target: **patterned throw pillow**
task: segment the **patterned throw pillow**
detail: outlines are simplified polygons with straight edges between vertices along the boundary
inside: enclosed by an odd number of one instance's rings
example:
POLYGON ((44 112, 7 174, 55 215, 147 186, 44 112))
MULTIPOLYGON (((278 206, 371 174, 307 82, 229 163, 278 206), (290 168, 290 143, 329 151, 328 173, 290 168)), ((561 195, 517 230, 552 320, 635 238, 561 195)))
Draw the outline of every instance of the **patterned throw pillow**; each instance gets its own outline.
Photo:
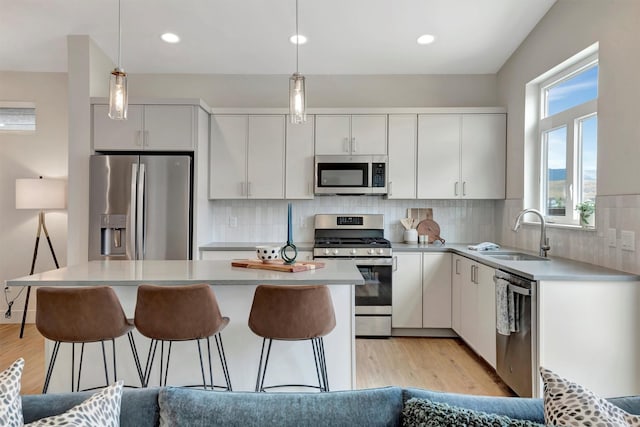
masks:
POLYGON ((630 414, 607 401, 597 396, 586 388, 562 378, 550 370, 541 367, 540 371, 544 386, 544 417, 547 424, 567 426, 605 426, 609 427, 640 426, 640 417, 630 414))
POLYGON ((24 365, 24 359, 20 358, 13 363, 8 369, 0 373, 0 426, 14 427, 15 426, 22 427, 23 423, 22 407, 20 394, 21 380, 21 376, 24 365))
POLYGON ((491 414, 458 407, 451 406, 445 403, 441 403, 423 399, 411 398, 405 404, 402 413, 402 426, 414 426, 435 427, 450 426, 496 427, 544 427, 543 425, 526 420, 513 419, 509 417, 502 415, 491 414))
POLYGON ((63 426, 84 427, 93 427, 97 426, 106 427, 118 427, 120 424, 120 408, 123 385, 123 381, 120 381, 115 384, 110 386, 95 394, 83 402, 75 406, 62 414, 45 418, 25 425, 25 427, 63 426))

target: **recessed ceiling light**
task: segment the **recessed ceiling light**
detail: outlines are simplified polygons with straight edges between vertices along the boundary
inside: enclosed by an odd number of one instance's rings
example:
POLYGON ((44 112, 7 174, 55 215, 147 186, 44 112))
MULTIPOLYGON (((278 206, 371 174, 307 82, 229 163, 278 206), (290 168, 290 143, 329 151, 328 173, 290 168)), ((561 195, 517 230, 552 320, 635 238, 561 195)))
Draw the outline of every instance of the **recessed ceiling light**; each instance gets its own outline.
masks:
POLYGON ((417 39, 417 43, 423 45, 429 44, 433 42, 435 39, 436 38, 432 35, 428 34, 424 34, 417 39))
POLYGON ((306 43, 307 41, 307 37, 299 34, 300 35, 292 35, 289 40, 293 44, 299 44, 301 45, 306 43))
POLYGON ((175 35, 177 34, 169 33, 165 33, 161 35, 161 39, 166 42, 169 43, 178 43, 180 40, 179 36, 175 35))

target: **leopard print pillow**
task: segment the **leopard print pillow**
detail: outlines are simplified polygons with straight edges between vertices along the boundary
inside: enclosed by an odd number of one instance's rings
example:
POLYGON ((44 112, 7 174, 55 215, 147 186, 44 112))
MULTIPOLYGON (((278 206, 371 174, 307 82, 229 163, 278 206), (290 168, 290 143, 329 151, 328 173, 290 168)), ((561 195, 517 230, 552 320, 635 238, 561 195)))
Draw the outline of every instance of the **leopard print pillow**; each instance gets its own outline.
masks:
POLYGON ((23 423, 22 407, 20 394, 21 382, 21 376, 24 365, 24 359, 20 358, 14 362, 11 366, 4 371, 0 373, 0 426, 14 427, 15 426, 22 427, 23 423))
POLYGON ((589 426, 618 427, 629 426, 636 427, 640 426, 640 417, 630 414, 607 401, 597 396, 586 388, 562 378, 550 370, 541 367, 540 371, 544 386, 544 414, 545 424, 568 426, 589 426))
POLYGON ((120 408, 123 385, 123 380, 112 385, 93 395, 83 402, 75 406, 62 414, 45 418, 25 425, 25 427, 63 426, 86 427, 93 427, 97 426, 106 427, 118 427, 120 424, 120 408))

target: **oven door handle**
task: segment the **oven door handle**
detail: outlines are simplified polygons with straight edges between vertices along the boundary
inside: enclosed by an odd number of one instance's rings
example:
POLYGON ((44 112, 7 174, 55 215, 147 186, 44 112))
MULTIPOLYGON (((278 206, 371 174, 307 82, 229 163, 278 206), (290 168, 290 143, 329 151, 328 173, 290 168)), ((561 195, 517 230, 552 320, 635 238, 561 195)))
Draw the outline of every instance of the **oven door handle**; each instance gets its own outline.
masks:
MULTIPOLYGON (((396 256, 392 258, 366 259, 350 258, 346 258, 354 261, 357 266, 393 266, 397 264, 395 260, 396 256)), ((338 258, 332 258, 335 259, 340 259, 338 258)))

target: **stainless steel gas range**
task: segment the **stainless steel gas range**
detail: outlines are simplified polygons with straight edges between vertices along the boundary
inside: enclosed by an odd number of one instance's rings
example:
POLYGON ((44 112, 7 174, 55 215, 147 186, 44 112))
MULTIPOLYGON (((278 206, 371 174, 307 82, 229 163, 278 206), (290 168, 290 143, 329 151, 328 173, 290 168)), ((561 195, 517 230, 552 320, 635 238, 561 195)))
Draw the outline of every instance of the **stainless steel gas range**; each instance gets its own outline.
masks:
POLYGON ((387 337, 391 336, 392 292, 392 250, 390 241, 384 238, 384 216, 380 214, 345 215, 341 214, 317 214, 315 218, 315 229, 314 258, 354 259, 366 283, 355 287, 356 336, 379 337, 387 337))

